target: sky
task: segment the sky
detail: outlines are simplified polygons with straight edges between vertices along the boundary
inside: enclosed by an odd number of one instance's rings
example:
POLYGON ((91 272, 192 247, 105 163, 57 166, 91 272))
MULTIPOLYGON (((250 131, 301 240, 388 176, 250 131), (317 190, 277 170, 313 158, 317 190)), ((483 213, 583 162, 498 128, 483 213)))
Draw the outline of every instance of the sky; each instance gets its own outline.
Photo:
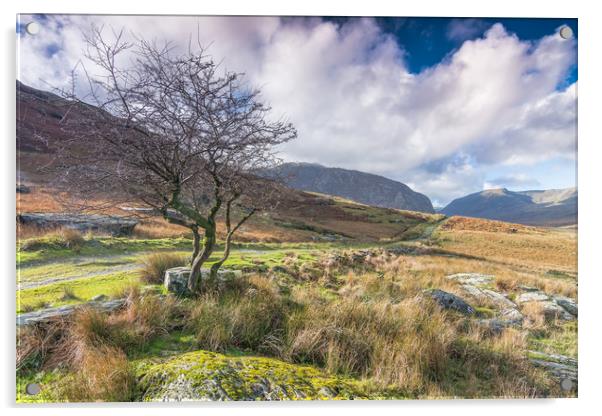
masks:
MULTIPOLYGON (((280 147, 281 157, 286 161, 308 162, 369 172, 400 181, 430 197, 435 206, 443 206, 455 198, 486 189, 503 187, 514 190, 562 188, 576 186, 577 108, 577 19, 413 18, 122 16, 64 15, 20 15, 17 25, 19 58, 18 77, 24 83, 42 89, 66 86, 73 68, 82 60, 83 35, 93 25, 104 25, 106 31, 125 29, 128 39, 171 40, 183 52, 197 35, 209 54, 227 70, 245 73, 248 82, 262 90, 262 99, 271 105, 275 117, 285 117, 296 126, 299 138, 280 147), (34 20, 42 26, 38 35, 28 35, 23 26, 34 20), (557 33, 563 24, 573 28, 574 38, 566 40, 557 33)), ((87 69, 94 74, 94 68, 84 61, 87 69)))

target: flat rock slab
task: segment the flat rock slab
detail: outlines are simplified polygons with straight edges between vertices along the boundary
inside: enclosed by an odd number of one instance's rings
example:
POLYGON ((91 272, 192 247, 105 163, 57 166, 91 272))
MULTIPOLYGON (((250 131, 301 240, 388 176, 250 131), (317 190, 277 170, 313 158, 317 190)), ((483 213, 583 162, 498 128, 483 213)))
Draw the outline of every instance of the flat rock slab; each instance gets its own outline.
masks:
POLYGON ((480 286, 487 285, 492 283, 494 279, 494 275, 489 275, 477 273, 460 273, 446 276, 447 279, 456 281, 460 283, 465 284, 476 286, 480 286))
POLYGON ((522 304, 522 303, 533 302, 540 302, 549 301, 550 297, 546 294, 540 291, 531 291, 529 292, 523 293, 519 295, 516 299, 517 303, 522 304))
POLYGON ((565 383, 568 379, 573 390, 577 388, 578 378, 578 361, 574 358, 556 354, 548 354, 537 351, 528 351, 531 357, 530 360, 535 366, 545 369, 549 373, 561 383, 565 383))
POLYGON ((16 318, 16 326, 23 326, 30 325, 50 320, 59 317, 64 317, 70 315, 80 308, 87 307, 91 307, 104 312, 109 312, 120 308, 125 305, 125 299, 117 299, 104 302, 100 302, 94 301, 76 305, 68 305, 55 308, 49 308, 26 313, 18 314, 16 318))
POLYGON ((115 236, 119 236, 130 235, 139 221, 135 219, 113 216, 90 214, 50 213, 22 213, 17 216, 17 220, 22 224, 30 224, 42 228, 49 228, 64 227, 73 229, 84 232, 89 231, 96 231, 107 232, 115 236))
POLYGON ((517 305, 511 301, 502 294, 489 289, 481 288, 472 285, 464 284, 460 287, 467 293, 476 299, 494 304, 497 308, 516 308, 517 305))
POLYGON ((567 297, 559 296, 550 296, 543 292, 539 291, 535 292, 529 292, 523 293, 517 297, 517 303, 520 304, 535 302, 539 303, 542 307, 545 315, 547 319, 559 318, 566 320, 574 320, 577 316, 578 308, 577 304, 574 300, 567 297))
POLYGON ((467 315, 471 315, 475 313, 474 308, 461 298, 451 293, 446 292, 438 289, 434 289, 425 292, 438 303, 442 308, 455 310, 463 314, 467 315))

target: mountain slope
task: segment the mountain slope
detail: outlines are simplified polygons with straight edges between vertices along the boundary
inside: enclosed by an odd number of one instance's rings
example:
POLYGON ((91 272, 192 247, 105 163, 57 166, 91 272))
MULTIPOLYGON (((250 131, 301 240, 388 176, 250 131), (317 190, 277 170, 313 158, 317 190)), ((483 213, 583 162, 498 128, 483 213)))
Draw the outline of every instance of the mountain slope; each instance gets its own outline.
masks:
POLYGON ((543 226, 558 226, 573 225, 577 223, 577 189, 575 188, 514 192, 504 189, 493 189, 471 194, 453 201, 440 212, 446 215, 457 215, 498 220, 530 225, 543 226))
POLYGON ((306 191, 317 192, 346 198, 361 203, 375 206, 433 213, 434 209, 430 200, 427 196, 414 191, 405 184, 380 176, 352 170, 326 167, 317 164, 299 163, 286 163, 270 171, 269 176, 278 176, 291 188, 306 191))

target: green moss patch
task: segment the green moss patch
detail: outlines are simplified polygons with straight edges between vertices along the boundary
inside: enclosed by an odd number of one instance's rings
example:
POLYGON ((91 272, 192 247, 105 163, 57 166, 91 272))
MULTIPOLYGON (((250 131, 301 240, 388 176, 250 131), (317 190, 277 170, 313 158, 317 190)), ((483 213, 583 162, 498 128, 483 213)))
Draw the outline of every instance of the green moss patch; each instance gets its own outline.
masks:
POLYGON ((313 367, 289 364, 276 359, 250 356, 229 356, 202 350, 184 354, 161 361, 153 360, 142 360, 135 363, 136 371, 140 380, 139 387, 142 401, 185 400, 288 400, 365 399, 376 398, 369 395, 358 381, 329 375, 313 367))

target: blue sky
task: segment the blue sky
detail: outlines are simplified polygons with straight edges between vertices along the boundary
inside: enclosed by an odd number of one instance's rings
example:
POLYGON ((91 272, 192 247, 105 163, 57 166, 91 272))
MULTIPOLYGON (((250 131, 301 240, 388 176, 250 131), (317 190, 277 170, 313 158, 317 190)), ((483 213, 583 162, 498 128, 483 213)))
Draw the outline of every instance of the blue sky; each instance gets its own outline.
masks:
POLYGON ((93 24, 126 30, 129 35, 171 41, 186 47, 191 34, 198 32, 202 43, 210 46, 209 52, 228 69, 245 72, 249 81, 260 88, 276 114, 292 120, 299 132, 299 139, 280 148, 285 160, 310 162, 371 172, 399 180, 428 195, 436 205, 445 205, 452 199, 490 187, 505 187, 514 190, 575 187, 576 173, 577 19, 439 18, 363 18, 241 17, 22 15, 21 24, 34 20, 41 24, 41 35, 29 36, 18 26, 20 63, 18 78, 31 85, 42 88, 67 84, 71 69, 82 57, 82 34, 93 24), (572 27, 575 37, 565 41, 556 32, 561 25, 572 27))

